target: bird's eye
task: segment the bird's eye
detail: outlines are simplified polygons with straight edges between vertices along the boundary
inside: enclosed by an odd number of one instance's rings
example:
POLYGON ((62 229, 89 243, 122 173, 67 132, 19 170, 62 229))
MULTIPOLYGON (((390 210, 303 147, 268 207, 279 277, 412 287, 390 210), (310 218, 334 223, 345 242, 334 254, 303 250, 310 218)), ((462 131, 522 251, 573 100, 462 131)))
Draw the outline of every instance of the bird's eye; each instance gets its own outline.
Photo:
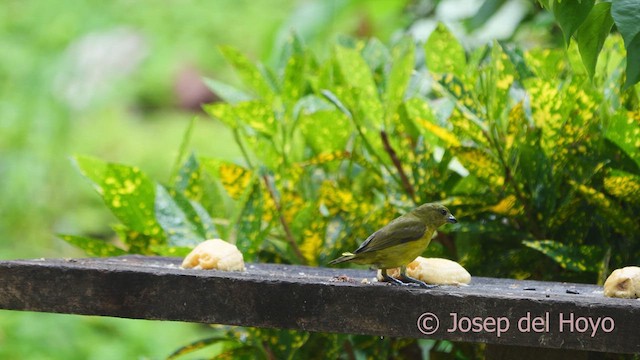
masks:
POLYGON ((443 209, 440 211, 442 215, 446 215, 447 213, 448 212, 444 209, 443 209))

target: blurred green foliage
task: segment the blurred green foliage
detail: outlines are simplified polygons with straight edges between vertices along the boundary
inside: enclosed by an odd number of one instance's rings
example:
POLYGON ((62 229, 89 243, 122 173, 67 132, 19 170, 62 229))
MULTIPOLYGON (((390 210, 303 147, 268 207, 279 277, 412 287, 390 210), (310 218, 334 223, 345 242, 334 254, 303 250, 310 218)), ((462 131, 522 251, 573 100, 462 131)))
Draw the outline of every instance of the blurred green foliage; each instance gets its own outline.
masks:
MULTIPOLYGON (((143 164, 144 171, 155 178, 168 178, 183 129, 194 114, 179 109, 174 85, 183 68, 198 70, 203 75, 234 83, 231 69, 213 49, 217 44, 231 43, 254 58, 268 58, 278 45, 277 39, 289 33, 290 25, 301 19, 308 24, 306 36, 320 44, 335 32, 354 32, 365 17, 370 26, 368 31, 390 34, 403 20, 397 17, 402 3, 373 6, 365 1, 312 1, 278 0, 263 2, 230 0, 208 1, 194 0, 167 2, 151 9, 147 3, 118 0, 107 3, 93 0, 72 0, 61 3, 29 0, 7 0, 0 3, 0 171, 0 259, 83 256, 81 252, 54 237, 57 232, 82 233, 101 238, 110 237, 108 225, 116 219, 102 208, 99 200, 74 172, 68 157, 77 152, 111 160, 143 164), (101 45, 110 50, 113 42, 104 43, 105 37, 122 30, 140 39, 143 57, 132 72, 107 77, 105 82, 93 87, 92 79, 111 58, 101 45), (73 106, 73 97, 65 96, 65 81, 70 79, 93 96, 83 107, 73 106), (89 38, 89 58, 75 57, 79 44, 86 45, 89 38), (325 14, 320 20, 305 8, 314 6, 325 14), (94 73, 76 71, 76 65, 93 65, 94 73)), ((172 323, 157 324, 143 321, 20 313, 0 311, 0 359, 64 359, 161 357, 199 333, 195 325, 172 323), (60 340, 50 329, 64 329, 60 334, 77 334, 60 340), (165 337, 173 332, 175 343, 165 337)), ((210 120, 200 122, 190 144, 200 153, 227 159, 236 158, 239 154, 231 133, 220 124, 210 120)))
MULTIPOLYGON (((638 144, 628 140, 638 138, 637 87, 620 93, 625 78, 623 40, 614 36, 602 44, 586 41, 588 58, 580 37, 601 40, 610 16, 618 10, 598 4, 595 25, 578 29, 567 53, 556 50, 520 50, 501 44, 468 53, 444 28, 436 31, 424 48, 414 51, 412 42, 398 39, 399 27, 412 32, 419 21, 439 16, 442 1, 288 1, 266 2, 189 0, 154 8, 126 1, 71 1, 64 4, 8 0, 0 5, 0 214, 0 258, 78 255, 51 237, 52 232, 91 234, 85 237, 68 235, 63 239, 97 257, 128 252, 179 255, 204 238, 219 236, 237 243, 249 260, 321 265, 341 251, 350 248, 389 219, 423 201, 446 201, 465 223, 436 239, 426 254, 458 259, 474 274, 593 282, 609 268, 638 261, 637 235, 632 218, 638 209, 638 144), (65 54, 81 36, 106 33, 123 26, 141 34, 149 51, 136 72, 115 78, 84 109, 73 108, 59 96, 58 75, 68 70, 65 54), (207 111, 221 123, 200 122, 188 138, 199 155, 190 155, 183 146, 175 172, 169 169, 181 132, 192 115, 177 111, 172 85, 177 73, 186 64, 201 70, 227 103, 208 106, 207 111), (103 158, 77 157, 75 163, 101 193, 114 216, 108 215, 69 169, 67 155, 80 152, 103 158), (337 32, 395 40, 390 48, 375 40, 332 39, 337 32), (294 27, 312 48, 325 49, 314 54, 300 41, 288 41, 294 27), (235 66, 244 85, 240 89, 228 70, 235 66), (218 54, 211 50, 218 43, 235 44, 218 54), (115 220, 116 241, 104 229, 115 220), (144 163, 144 170, 111 162, 144 163), (254 66, 254 58, 268 59, 268 66, 254 66)), ((168 354, 166 348, 144 345, 163 338, 156 326, 130 321, 64 317, 63 328, 81 327, 82 341, 52 343, 50 328, 60 327, 60 316, 1 313, 0 357, 85 358, 111 350, 115 358, 168 354), (100 332, 105 323, 113 324, 112 338, 100 332), (146 335, 139 339, 126 334, 129 330, 146 335), (31 342, 47 345, 38 353, 31 342)), ((474 347, 449 343, 220 327, 206 344, 215 344, 214 353, 276 354, 286 356, 376 353, 398 357, 412 350, 446 352, 473 358, 474 347), (281 338, 284 349, 269 342, 281 338), (293 344, 305 346, 295 354, 293 344)), ((535 46, 549 41, 549 18, 536 10, 515 38, 535 46)), ((515 1, 485 1, 466 28, 477 29, 515 1)), ((618 29, 633 46, 634 22, 624 22, 628 30, 618 29)), ((193 328, 172 323, 175 332, 187 332, 193 328)))
MULTIPOLYGON (((155 321, 117 319, 88 316, 80 318, 74 315, 50 314, 27 312, 14 312, 2 310, 0 316, 2 323, 0 330, 0 358, 5 359, 47 360, 54 359, 87 359, 102 360, 125 359, 160 359, 165 357, 178 347, 196 338, 208 336, 211 331, 206 326, 173 322, 163 322, 161 326, 155 321)), ((203 354, 194 353, 183 359, 196 359, 203 354)))
MULTIPOLYGON (((182 164, 168 183, 153 181, 137 168, 78 156, 75 162, 120 222, 114 228, 123 245, 100 244, 100 240, 74 239, 73 244, 97 255, 116 255, 122 252, 179 256, 204 239, 219 236, 238 245, 246 260, 321 265, 362 241, 366 236, 401 213, 424 202, 442 201, 458 216, 460 224, 440 234, 425 255, 449 257, 461 262, 473 275, 566 281, 599 282, 611 269, 640 262, 639 225, 634 215, 640 211, 638 200, 640 185, 640 111, 636 89, 623 91, 623 39, 613 35, 603 44, 607 57, 599 62, 592 81, 580 62, 577 49, 525 51, 498 41, 467 54, 445 26, 438 26, 423 47, 404 37, 388 47, 377 40, 338 39, 328 58, 321 60, 295 36, 283 49, 282 60, 274 67, 258 66, 238 51, 225 47, 221 51, 243 81, 243 88, 209 82, 225 101, 205 106, 205 110, 229 128, 244 157, 241 163, 187 154, 183 145, 182 164), (424 55, 424 63, 416 62, 417 55, 424 55)), ((226 355, 293 357, 297 351, 308 356, 330 357, 339 353, 398 356, 421 345, 414 340, 373 341, 366 337, 302 333, 278 330, 231 329, 226 337, 217 337, 185 348, 175 355, 213 343, 222 343, 226 355)))
MULTIPOLYGON (((627 54, 625 88, 640 82, 640 21, 640 7, 636 0, 615 0, 596 3, 595 0, 572 1, 552 0, 537 0, 540 4, 553 13, 555 18, 563 32, 565 42, 568 46, 573 36, 577 42, 582 59, 590 75, 593 76, 600 51, 614 24, 624 40, 625 47, 627 54)), ((489 0, 488 3, 497 1, 489 0)))

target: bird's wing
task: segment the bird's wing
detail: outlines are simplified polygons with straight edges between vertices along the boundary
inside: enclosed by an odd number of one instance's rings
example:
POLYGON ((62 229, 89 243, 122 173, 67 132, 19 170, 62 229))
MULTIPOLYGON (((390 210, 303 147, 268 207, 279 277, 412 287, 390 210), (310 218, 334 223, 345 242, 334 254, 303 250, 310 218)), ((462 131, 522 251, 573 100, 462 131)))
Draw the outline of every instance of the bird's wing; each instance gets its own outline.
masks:
POLYGON ((359 248, 354 251, 354 254, 366 252, 376 251, 404 243, 417 240, 423 237, 427 228, 425 224, 419 220, 405 221, 401 226, 385 227, 377 231, 371 235, 361 244, 359 248))

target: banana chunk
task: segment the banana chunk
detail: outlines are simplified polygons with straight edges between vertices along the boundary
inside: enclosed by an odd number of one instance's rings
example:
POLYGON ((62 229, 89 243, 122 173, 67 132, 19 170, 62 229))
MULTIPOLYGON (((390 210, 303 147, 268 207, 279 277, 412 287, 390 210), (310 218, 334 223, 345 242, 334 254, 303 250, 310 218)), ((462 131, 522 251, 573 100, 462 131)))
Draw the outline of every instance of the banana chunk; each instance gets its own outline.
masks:
POLYGON ((608 297, 627 298, 640 298, 640 267, 633 266, 614 270, 604 283, 604 295, 608 297))
MULTIPOLYGON (((446 285, 466 285, 470 283, 471 279, 469 272, 456 262, 451 260, 440 258, 429 258, 419 257, 407 265, 407 275, 414 278, 429 284, 446 285)), ((387 271, 387 274, 395 278, 400 278, 400 268, 394 268, 387 271)), ((378 270, 377 280, 382 281, 381 271, 378 270)))
POLYGON ((226 271, 245 271, 243 255, 236 246, 220 239, 212 239, 203 242, 194 248, 185 258, 181 266, 183 268, 206 269, 216 269, 226 271))

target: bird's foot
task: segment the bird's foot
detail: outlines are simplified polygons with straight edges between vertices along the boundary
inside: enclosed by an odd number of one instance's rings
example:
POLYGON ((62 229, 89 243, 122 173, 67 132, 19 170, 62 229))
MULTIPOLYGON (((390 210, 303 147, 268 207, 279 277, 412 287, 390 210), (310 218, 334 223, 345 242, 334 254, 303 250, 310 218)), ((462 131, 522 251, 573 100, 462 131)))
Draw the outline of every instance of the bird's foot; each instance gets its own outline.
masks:
POLYGON ((409 285, 399 280, 384 273, 383 274, 383 281, 391 283, 393 285, 397 285, 404 286, 409 285))
POLYGON ((383 281, 391 283, 393 285, 405 286, 409 286, 420 287, 426 289, 430 289, 435 287, 438 285, 429 285, 421 281, 411 277, 407 276, 403 276, 401 280, 395 278, 385 274, 383 274, 383 281))
POLYGON ((401 281, 406 285, 411 285, 418 286, 425 289, 431 289, 437 287, 437 285, 429 285, 422 281, 406 275, 401 275, 401 281))

